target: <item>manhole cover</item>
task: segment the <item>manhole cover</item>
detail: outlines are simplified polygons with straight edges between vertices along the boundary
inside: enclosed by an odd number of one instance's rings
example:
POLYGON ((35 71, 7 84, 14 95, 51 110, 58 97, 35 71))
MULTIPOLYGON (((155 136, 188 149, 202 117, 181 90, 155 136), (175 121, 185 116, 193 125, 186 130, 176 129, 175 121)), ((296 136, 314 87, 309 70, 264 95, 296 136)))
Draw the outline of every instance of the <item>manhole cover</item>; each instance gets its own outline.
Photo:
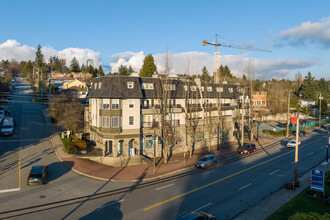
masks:
POLYGON ((41 196, 38 197, 42 199, 46 197, 45 195, 41 195, 41 196))

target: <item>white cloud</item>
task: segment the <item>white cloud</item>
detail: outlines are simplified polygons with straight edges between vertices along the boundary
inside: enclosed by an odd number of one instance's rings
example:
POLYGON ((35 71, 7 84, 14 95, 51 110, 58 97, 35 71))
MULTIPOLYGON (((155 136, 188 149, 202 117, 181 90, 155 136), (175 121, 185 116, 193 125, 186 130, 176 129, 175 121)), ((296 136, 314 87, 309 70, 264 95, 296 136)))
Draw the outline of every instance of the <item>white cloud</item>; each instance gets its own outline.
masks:
MULTIPOLYGON (((301 60, 296 60, 289 58, 283 58, 281 59, 271 60, 253 59, 255 70, 254 69, 255 78, 261 79, 280 78, 288 77, 291 73, 301 69, 309 67, 315 64, 315 61, 301 60)), ((191 75, 201 74, 201 70, 205 65, 210 73, 213 74, 214 59, 213 55, 203 52, 192 51, 190 52, 186 52, 174 54, 168 53, 169 61, 169 65, 170 73, 174 73, 181 74, 188 73, 191 75), (187 67, 189 62, 189 68, 187 67)), ((142 66, 145 55, 143 51, 137 52, 139 53, 129 52, 119 53, 112 56, 112 61, 110 64, 112 72, 116 72, 121 65, 128 67, 131 65, 135 72, 138 72, 142 66)), ((240 55, 222 55, 220 58, 220 65, 227 65, 233 74, 240 77, 247 72, 247 67, 249 60, 249 54, 244 54, 240 55)), ((159 73, 164 73, 165 69, 165 60, 166 54, 155 54, 154 57, 156 66, 159 73)))
MULTIPOLYGON (((45 57, 45 61, 48 62, 50 56, 57 56, 61 59, 67 59, 67 65, 69 66, 73 57, 76 57, 81 65, 84 63, 86 64, 87 59, 93 59, 95 67, 97 67, 102 64, 101 59, 101 54, 92 50, 88 49, 74 48, 67 48, 63 50, 58 51, 50 47, 42 47, 41 50, 45 57)), ((18 61, 23 61, 34 60, 35 56, 36 48, 31 47, 26 45, 21 46, 21 44, 15 40, 8 40, 0 45, 0 59, 6 60, 10 60, 14 59, 18 61)))
POLYGON ((330 17, 326 17, 328 18, 323 18, 318 22, 316 22, 312 23, 311 21, 303 22, 300 26, 288 29, 281 32, 280 35, 281 38, 288 41, 290 44, 295 46, 304 45, 307 43, 316 43, 324 47, 330 47, 330 17))

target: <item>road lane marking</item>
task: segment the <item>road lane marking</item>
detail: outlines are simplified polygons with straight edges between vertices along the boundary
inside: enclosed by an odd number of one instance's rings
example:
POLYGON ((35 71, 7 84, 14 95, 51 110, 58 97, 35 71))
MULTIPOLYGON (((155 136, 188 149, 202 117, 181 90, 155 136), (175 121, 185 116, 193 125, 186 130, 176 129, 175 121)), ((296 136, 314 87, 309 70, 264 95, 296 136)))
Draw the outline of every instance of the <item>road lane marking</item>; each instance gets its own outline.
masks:
POLYGON ((307 155, 309 156, 313 154, 315 153, 313 152, 312 152, 307 155))
POLYGON ((319 149, 321 149, 325 148, 325 146, 323 146, 319 149))
MULTIPOLYGON (((277 159, 287 155, 295 151, 293 150, 287 152, 270 159, 240 171, 220 179, 200 187, 194 189, 185 193, 179 195, 163 201, 150 206, 143 209, 144 211, 148 211, 149 210, 157 207, 175 200, 181 198, 185 196, 201 190, 216 184, 233 177, 246 172, 255 168, 261 166, 270 162, 277 159)), ((299 147, 301 149, 312 144, 321 140, 323 140, 323 137, 322 137, 303 146, 299 147)))
POLYGON ((241 190, 253 184, 251 183, 250 183, 238 189, 241 190))
POLYGON ((203 208, 204 208, 212 204, 213 203, 209 203, 199 208, 194 210, 196 212, 202 209, 203 208))
POLYGON ((276 170, 269 174, 272 175, 279 171, 279 170, 280 169, 276 170))
POLYGON ((101 209, 108 206, 123 202, 124 201, 126 200, 124 199, 121 200, 112 202, 108 204, 106 204, 102 206, 101 206, 97 209, 101 209))
POLYGON ((241 163, 243 161, 239 160, 238 161, 233 164, 236 164, 241 163))
POLYGON ((160 187, 155 190, 158 190, 166 188, 171 186, 175 184, 174 183, 161 187, 160 187))
POLYGON ((296 162, 294 161, 292 162, 290 163, 293 164, 296 162))
POLYGON ((4 193, 11 192, 20 191, 20 188, 12 188, 14 189, 10 189, 0 190, 0 193, 4 193))
POLYGON ((210 171, 208 171, 201 174, 204 175, 214 172, 216 170, 212 170, 210 171))

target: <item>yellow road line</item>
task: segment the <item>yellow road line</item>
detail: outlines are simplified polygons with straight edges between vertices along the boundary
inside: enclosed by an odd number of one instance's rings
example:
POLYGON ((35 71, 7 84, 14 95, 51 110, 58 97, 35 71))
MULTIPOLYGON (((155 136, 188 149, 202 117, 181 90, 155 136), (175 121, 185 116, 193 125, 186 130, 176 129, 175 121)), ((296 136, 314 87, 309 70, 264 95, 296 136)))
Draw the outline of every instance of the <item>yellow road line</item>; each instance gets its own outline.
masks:
POLYGON ((21 188, 21 166, 20 157, 19 160, 19 188, 21 188))
MULTIPOLYGON (((195 189, 182 194, 169 199, 156 204, 143 209, 145 211, 147 211, 151 209, 162 205, 168 203, 177 199, 193 193, 218 183, 235 176, 265 164, 279 158, 284 156, 294 151, 295 150, 292 150, 285 153, 275 157, 268 160, 255 165, 246 169, 233 174, 215 181, 208 184, 195 189)), ((301 147, 299 147, 300 149, 305 147, 322 139, 321 137, 320 139, 318 139, 301 147)))

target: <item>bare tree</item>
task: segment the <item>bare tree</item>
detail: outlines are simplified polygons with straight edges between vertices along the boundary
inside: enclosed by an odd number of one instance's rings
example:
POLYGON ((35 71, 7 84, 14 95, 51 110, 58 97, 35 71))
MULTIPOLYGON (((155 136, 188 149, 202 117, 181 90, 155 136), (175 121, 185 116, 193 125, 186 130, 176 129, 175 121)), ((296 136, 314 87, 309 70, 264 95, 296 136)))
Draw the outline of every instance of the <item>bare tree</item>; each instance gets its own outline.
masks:
POLYGON ((253 79, 255 66, 253 61, 250 57, 249 59, 247 69, 247 73, 249 78, 250 88, 249 98, 250 102, 249 105, 249 123, 250 137, 250 141, 253 141, 253 129, 254 125, 253 116, 253 110, 252 106, 253 106, 252 100, 253 90, 252 92, 253 86, 253 79))

